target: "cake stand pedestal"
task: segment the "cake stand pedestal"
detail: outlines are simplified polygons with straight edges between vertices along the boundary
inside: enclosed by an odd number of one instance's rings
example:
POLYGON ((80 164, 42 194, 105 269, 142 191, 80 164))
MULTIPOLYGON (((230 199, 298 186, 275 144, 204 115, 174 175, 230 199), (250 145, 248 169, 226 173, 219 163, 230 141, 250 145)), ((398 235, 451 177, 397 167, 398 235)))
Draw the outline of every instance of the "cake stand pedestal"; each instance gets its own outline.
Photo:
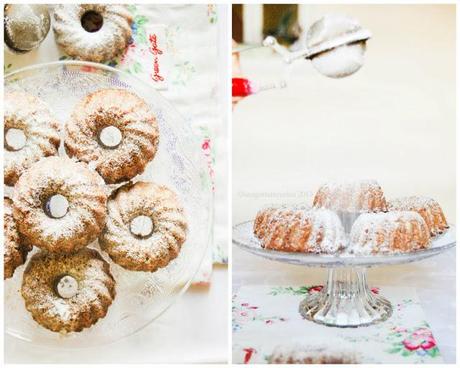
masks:
POLYGON ((328 268, 328 276, 324 288, 318 293, 309 295, 300 303, 299 312, 306 320, 333 327, 357 327, 370 325, 384 321, 392 315, 392 306, 390 301, 374 292, 369 288, 367 280, 367 268, 376 266, 408 263, 421 260, 438 254, 455 246, 455 229, 452 225, 447 232, 433 239, 430 248, 402 254, 395 254, 364 256, 358 256, 346 254, 336 255, 328 255, 284 252, 266 249, 262 248, 260 242, 253 234, 253 220, 233 226, 233 243, 246 251, 262 257, 281 262, 312 267, 319 267, 328 268))
POLYGON ((328 276, 326 284, 322 291, 308 296, 300 303, 299 312, 305 319, 326 325, 340 327, 353 327, 370 325, 377 322, 386 320, 392 313, 392 308, 391 304, 388 300, 373 293, 368 286, 366 268, 358 267, 351 267, 347 268, 332 268, 328 270, 328 276))

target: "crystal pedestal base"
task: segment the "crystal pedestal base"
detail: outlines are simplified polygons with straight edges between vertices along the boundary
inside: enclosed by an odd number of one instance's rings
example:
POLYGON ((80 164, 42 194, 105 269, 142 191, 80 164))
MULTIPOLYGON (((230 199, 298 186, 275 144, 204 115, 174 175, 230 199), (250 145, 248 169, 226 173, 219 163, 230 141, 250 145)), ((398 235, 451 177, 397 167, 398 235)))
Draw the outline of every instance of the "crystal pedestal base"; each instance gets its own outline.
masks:
POLYGON ((300 314, 306 319, 321 324, 337 327, 356 327, 369 325, 384 321, 390 317, 392 313, 392 307, 389 301, 370 290, 367 283, 366 268, 330 268, 328 274, 327 284, 321 292, 307 296, 300 304, 299 309, 300 314))

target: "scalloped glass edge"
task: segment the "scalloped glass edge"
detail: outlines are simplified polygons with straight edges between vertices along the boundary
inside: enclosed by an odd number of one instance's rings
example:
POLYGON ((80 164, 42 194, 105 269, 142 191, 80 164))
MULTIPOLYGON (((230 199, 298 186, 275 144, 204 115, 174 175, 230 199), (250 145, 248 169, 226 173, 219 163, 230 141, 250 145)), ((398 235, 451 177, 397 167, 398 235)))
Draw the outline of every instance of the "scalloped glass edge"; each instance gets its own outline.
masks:
POLYGON ((424 259, 438 254, 456 246, 456 230, 455 226, 450 224, 449 230, 432 240, 433 245, 429 248, 408 253, 397 253, 385 255, 367 256, 342 255, 316 254, 287 252, 261 248, 259 240, 254 237, 252 230, 253 219, 233 226, 233 237, 232 242, 244 250, 256 255, 272 260, 281 262, 312 267, 324 267, 328 268, 341 267, 370 267, 382 265, 386 265, 408 263, 424 259), (453 238, 442 245, 436 245, 445 238, 453 238), (244 232, 244 239, 234 235, 239 232, 244 232))
MULTIPOLYGON (((162 102, 169 110, 174 112, 182 121, 186 121, 182 114, 159 92, 142 80, 133 75, 106 65, 97 63, 74 60, 64 60, 52 62, 35 64, 15 70, 5 75, 3 80, 5 88, 9 83, 13 83, 18 80, 21 73, 33 72, 35 70, 43 68, 64 66, 85 67, 89 67, 101 70, 108 73, 121 74, 124 78, 133 80, 141 84, 146 88, 161 96, 162 102)), ((209 198, 205 201, 209 208, 206 229, 207 227, 207 242, 196 268, 189 280, 172 296, 173 288, 168 295, 171 297, 170 302, 165 305, 159 313, 124 336, 120 336, 112 341, 105 341, 97 345, 99 346, 108 345, 126 338, 135 334, 147 327, 160 317, 171 307, 176 303, 181 296, 185 293, 192 283, 199 271, 210 246, 212 246, 212 238, 214 210, 214 196, 211 184, 209 181, 206 191, 202 194, 209 198)), ((38 346, 43 346, 49 349, 49 345, 35 342, 4 326, 4 331, 9 335, 22 341, 38 346)), ((187 139, 192 138, 197 148, 201 145, 197 134, 193 131, 191 127, 186 125, 181 127, 192 135, 187 139)), ((94 347, 94 345, 86 345, 82 346, 74 346, 62 347, 62 349, 73 350, 80 350, 94 347)), ((202 155, 201 165, 201 169, 209 174, 204 155, 202 155)), ((195 162, 188 160, 189 164, 192 164, 195 170, 200 171, 195 162)))

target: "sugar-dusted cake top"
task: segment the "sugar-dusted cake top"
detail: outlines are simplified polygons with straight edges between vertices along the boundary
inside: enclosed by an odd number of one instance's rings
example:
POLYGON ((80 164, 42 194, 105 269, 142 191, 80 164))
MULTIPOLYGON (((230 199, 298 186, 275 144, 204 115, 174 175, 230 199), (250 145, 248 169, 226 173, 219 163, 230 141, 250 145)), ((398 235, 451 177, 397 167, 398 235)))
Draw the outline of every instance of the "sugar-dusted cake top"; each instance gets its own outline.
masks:
POLYGON ((396 252, 406 252, 415 250, 425 248, 429 245, 430 237, 429 230, 423 218, 417 212, 411 211, 392 211, 384 213, 365 213, 359 216, 351 228, 349 251, 356 254, 370 254, 396 252))
POLYGON ((420 196, 410 196, 408 197, 404 197, 393 199, 388 202, 389 210, 396 211, 416 211, 422 216, 430 230, 431 235, 434 236, 443 233, 449 226, 442 209, 438 202, 431 198, 420 196))
POLYGON ((283 251, 315 253, 334 253, 345 247, 345 234, 341 222, 337 215, 331 210, 318 208, 314 209, 281 207, 282 208, 270 208, 259 211, 254 223, 254 233, 261 241, 263 246, 268 249, 275 249, 283 251))
POLYGON ((355 181, 335 181, 326 183, 321 186, 315 196, 314 201, 314 206, 327 208, 335 211, 356 212, 379 212, 387 210, 387 204, 382 189, 376 180, 357 180, 355 181))

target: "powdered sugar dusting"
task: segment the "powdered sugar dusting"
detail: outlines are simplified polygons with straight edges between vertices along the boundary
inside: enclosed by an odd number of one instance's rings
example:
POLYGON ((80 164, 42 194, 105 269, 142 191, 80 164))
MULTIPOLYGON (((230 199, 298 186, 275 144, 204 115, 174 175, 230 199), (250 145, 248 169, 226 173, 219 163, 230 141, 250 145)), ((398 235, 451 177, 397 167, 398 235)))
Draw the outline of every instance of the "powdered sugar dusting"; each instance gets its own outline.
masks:
POLYGON ((105 228, 99 239, 102 248, 107 251, 115 262, 129 269, 151 271, 167 265, 169 261, 177 256, 186 236, 187 224, 182 208, 174 192, 167 188, 153 183, 138 182, 133 185, 126 185, 119 190, 114 198, 110 199, 108 203, 108 220, 105 228), (145 238, 134 236, 131 231, 131 221, 140 216, 149 218, 153 225, 153 233, 145 238))
POLYGON ((56 41, 65 51, 69 55, 84 60, 98 62, 102 62, 110 60, 124 51, 131 36, 131 26, 132 18, 125 6, 121 5, 97 4, 70 4, 66 5, 56 5, 54 13, 55 22, 53 26, 56 37, 56 41), (92 11, 101 15, 103 19, 103 26, 96 32, 88 32, 81 26, 81 18, 87 11, 92 11))
POLYGON ((74 109, 71 119, 66 125, 66 136, 65 141, 67 153, 85 162, 94 162, 97 171, 103 176, 107 183, 114 183, 127 180, 142 172, 149 161, 153 159, 156 153, 159 140, 159 132, 155 117, 146 103, 136 95, 125 90, 111 89, 103 89, 86 96, 74 109), (121 141, 114 147, 108 148, 101 143, 98 138, 100 133, 109 127, 119 130, 121 134, 121 141))
MULTIPOLYGON (((334 78, 339 78, 351 75, 362 67, 364 61, 365 45, 364 41, 347 44, 343 44, 332 49, 328 49, 313 56, 311 60, 314 67, 322 74, 334 78)), ((310 50, 315 48, 321 50, 328 42, 339 39, 344 35, 357 34, 362 28, 358 22, 354 19, 349 17, 334 15, 326 15, 311 26, 307 34, 307 46, 310 50)))
POLYGON ((50 313, 55 315, 59 317, 62 321, 66 322, 70 319, 71 315, 71 311, 69 305, 63 300, 59 298, 52 298, 52 308, 50 308, 50 313))
POLYGON ((382 189, 376 180, 358 180, 356 181, 345 181, 329 182, 321 186, 315 196, 314 201, 314 206, 327 208, 336 211, 359 212, 372 212, 387 211, 387 205, 382 189))
POLYGON ((13 198, 15 205, 15 218, 18 222, 21 232, 38 246, 55 250, 56 247, 62 251, 70 251, 88 244, 99 232, 105 221, 105 205, 107 197, 102 180, 96 172, 89 170, 85 164, 75 162, 67 158, 52 157, 43 159, 21 176, 15 187, 13 198), (68 202, 68 212, 61 218, 52 218, 47 215, 44 209, 46 200, 57 193, 64 196, 68 202))
POLYGON ((449 228, 446 218, 439 204, 433 199, 421 196, 412 196, 408 197, 398 198, 389 201, 389 209, 397 211, 414 211, 422 216, 430 230, 431 235, 435 236, 442 233, 449 228))
POLYGON ((279 209, 269 209, 259 212, 255 222, 254 229, 255 234, 261 239, 263 246, 269 249, 274 249, 299 252, 324 253, 334 253, 345 247, 346 242, 344 230, 339 219, 335 213, 326 209, 289 209, 284 207, 279 209))
POLYGON ((5 40, 11 40, 7 44, 15 51, 28 51, 38 47, 49 31, 49 24, 50 22, 48 13, 42 9, 40 9, 42 6, 23 4, 16 4, 14 5, 10 5, 6 8, 5 13, 4 22, 5 40), (23 36, 19 45, 16 44, 15 36, 19 35, 22 34, 23 36), (24 37, 24 33, 29 36, 24 37))
POLYGON ((428 247, 430 239, 428 227, 423 219, 418 213, 410 211, 393 211, 386 213, 375 213, 363 214, 355 221, 350 234, 350 239, 349 252, 361 255, 367 255, 381 253, 402 252, 415 250, 428 247))
POLYGON ((45 103, 41 101, 34 96, 19 92, 10 92, 5 94, 4 101, 4 125, 6 132, 9 129, 19 129, 24 133, 26 140, 24 145, 21 149, 16 151, 4 150, 4 164, 5 182, 9 185, 13 185, 24 171, 37 161, 46 156, 56 155, 60 143, 59 130, 59 125, 55 118, 45 103))
POLYGON ((317 70, 324 75, 333 78, 342 78, 350 75, 356 72, 363 66, 364 62, 365 47, 364 43, 361 42, 342 46, 322 53, 312 58, 312 63, 316 70, 317 70))
POLYGON ((100 318, 104 316, 115 295, 113 278, 108 270, 108 266, 95 250, 86 248, 71 255, 61 255, 41 252, 33 256, 29 266, 25 272, 22 287, 22 294, 25 300, 27 309, 31 312, 35 320, 52 331, 64 332, 78 331, 94 323, 100 318), (76 292, 68 296, 60 296, 54 286, 62 279, 62 275, 77 281, 76 292))

